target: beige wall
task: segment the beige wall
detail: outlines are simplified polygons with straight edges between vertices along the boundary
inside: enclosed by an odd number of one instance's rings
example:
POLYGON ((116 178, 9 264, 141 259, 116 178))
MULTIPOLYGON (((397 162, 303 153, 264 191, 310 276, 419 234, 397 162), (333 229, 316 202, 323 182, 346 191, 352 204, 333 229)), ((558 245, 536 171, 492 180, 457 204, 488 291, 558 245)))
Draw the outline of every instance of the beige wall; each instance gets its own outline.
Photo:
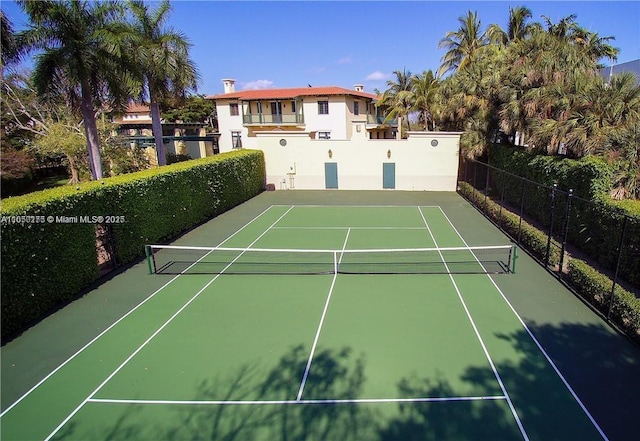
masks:
POLYGON ((369 140, 364 136, 365 132, 363 127, 361 137, 354 137, 351 141, 337 140, 311 140, 308 133, 281 132, 256 134, 258 148, 264 151, 267 171, 267 184, 274 184, 276 189, 294 188, 299 189, 325 189, 324 165, 328 162, 337 163, 339 189, 360 190, 373 190, 382 189, 382 175, 383 163, 387 162, 395 163, 395 189, 404 190, 456 191, 459 144, 459 133, 434 132, 411 132, 407 140, 369 140), (439 143, 435 148, 430 144, 433 139, 439 143), (286 140, 286 147, 280 144, 281 139, 286 140))

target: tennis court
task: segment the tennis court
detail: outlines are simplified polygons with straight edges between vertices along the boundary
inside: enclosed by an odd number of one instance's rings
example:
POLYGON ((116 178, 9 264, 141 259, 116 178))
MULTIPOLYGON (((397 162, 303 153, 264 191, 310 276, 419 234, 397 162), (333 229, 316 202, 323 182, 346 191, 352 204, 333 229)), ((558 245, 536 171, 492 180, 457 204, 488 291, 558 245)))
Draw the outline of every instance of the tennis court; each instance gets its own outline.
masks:
POLYGON ((367 205, 271 204, 219 241, 191 247, 149 249, 150 260, 131 269, 148 291, 143 301, 102 331, 2 411, 2 439, 104 440, 215 439, 349 440, 452 439, 608 439, 603 430, 516 311, 500 286, 531 282, 521 275, 509 239, 493 233, 471 243, 441 205, 367 205))

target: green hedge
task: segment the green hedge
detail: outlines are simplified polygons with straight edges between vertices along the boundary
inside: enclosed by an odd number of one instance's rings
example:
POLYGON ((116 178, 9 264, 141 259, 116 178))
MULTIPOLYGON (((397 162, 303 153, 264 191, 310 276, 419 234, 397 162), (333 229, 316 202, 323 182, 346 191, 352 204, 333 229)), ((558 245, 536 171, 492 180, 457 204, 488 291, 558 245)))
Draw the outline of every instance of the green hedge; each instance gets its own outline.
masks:
MULTIPOLYGON (((640 285, 640 232, 640 201, 613 202, 608 195, 611 185, 612 167, 597 157, 588 157, 578 160, 565 159, 555 156, 535 155, 528 153, 524 150, 500 145, 492 145, 490 158, 491 166, 515 174, 519 177, 510 176, 497 171, 492 171, 492 178, 494 194, 498 194, 504 183, 504 199, 518 208, 521 204, 522 185, 519 176, 541 184, 525 183, 524 208, 527 214, 546 227, 549 223, 550 201, 550 188, 555 181, 561 190, 574 189, 574 197, 567 240, 605 268, 613 271, 616 267, 620 237, 624 218, 628 217, 621 264, 619 268, 621 277, 634 284, 640 285)), ((556 193, 555 227, 559 228, 564 223, 567 199, 564 193, 556 193)))
POLYGON ((96 223, 64 223, 62 215, 72 219, 77 216, 117 216, 125 222, 111 224, 115 248, 115 259, 121 265, 144 255, 144 244, 164 241, 251 198, 263 190, 265 181, 265 166, 262 152, 242 150, 92 182, 52 189, 3 200, 0 208, 2 243, 1 270, 2 336, 20 331, 31 322, 40 319, 53 308, 71 299, 99 277, 99 272, 96 249, 96 223))
MULTIPOLYGON (((598 310, 607 316, 610 300, 612 280, 599 272, 580 259, 570 258, 568 265, 568 283, 575 289, 577 293, 598 310)), ((632 293, 616 285, 615 297, 611 312, 611 320, 633 339, 640 343, 640 301, 632 293)), ((485 198, 484 194, 465 182, 459 182, 459 192, 482 211, 491 219, 498 224, 510 235, 515 238, 518 234, 519 217, 505 209, 500 210, 500 206, 489 198, 485 198)), ((520 235, 520 244, 539 260, 543 260, 546 252, 547 235, 523 220, 520 235)), ((553 265, 557 265, 560 257, 558 248, 556 243, 551 249, 549 261, 553 265)))
MULTIPOLYGON (((568 277, 569 283, 581 296, 605 315, 608 315, 611 301, 611 290, 613 283, 611 279, 602 274, 582 260, 573 258, 569 261, 569 270, 568 277)), ((611 307, 611 320, 628 335, 640 344, 640 300, 631 293, 616 284, 613 303, 611 307)))
MULTIPOLYGON (((481 192, 473 188, 471 185, 464 182, 459 182, 459 192, 480 209, 491 219, 502 227, 512 238, 516 239, 520 236, 520 243, 535 257, 540 261, 544 261, 546 255, 547 243, 547 235, 525 221, 520 221, 520 217, 504 209, 501 209, 500 205, 488 198, 481 192)), ((555 265, 559 264, 560 258, 559 244, 554 241, 550 249, 549 258, 549 265, 555 265)))

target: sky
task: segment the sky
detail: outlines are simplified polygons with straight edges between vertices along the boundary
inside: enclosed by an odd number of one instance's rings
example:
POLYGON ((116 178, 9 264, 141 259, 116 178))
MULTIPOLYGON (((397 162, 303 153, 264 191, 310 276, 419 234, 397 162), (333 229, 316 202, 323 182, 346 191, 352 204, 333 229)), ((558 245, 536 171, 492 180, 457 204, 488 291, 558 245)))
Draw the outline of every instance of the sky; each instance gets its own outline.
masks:
MULTIPOLYGON (((640 59, 640 1, 499 1, 281 1, 260 1, 173 0, 168 25, 185 34, 192 45, 191 57, 197 66, 201 78, 197 93, 211 95, 223 92, 222 78, 236 79, 236 90, 250 89, 319 86, 336 86, 351 88, 356 84, 365 85, 365 91, 385 90, 387 80, 393 78, 393 71, 406 69, 412 73, 438 69, 445 50, 438 48, 438 43, 447 32, 459 29, 458 18, 470 11, 477 11, 483 29, 494 22, 506 29, 509 7, 524 5, 532 11, 534 21, 543 21, 543 14, 555 23, 568 15, 576 14, 579 25, 602 36, 615 36, 612 45, 620 49, 617 63, 640 59)), ((27 19, 13 0, 0 0, 1 9, 12 21, 16 30, 24 28, 27 19)), ((146 1, 153 7, 154 1, 146 1)))

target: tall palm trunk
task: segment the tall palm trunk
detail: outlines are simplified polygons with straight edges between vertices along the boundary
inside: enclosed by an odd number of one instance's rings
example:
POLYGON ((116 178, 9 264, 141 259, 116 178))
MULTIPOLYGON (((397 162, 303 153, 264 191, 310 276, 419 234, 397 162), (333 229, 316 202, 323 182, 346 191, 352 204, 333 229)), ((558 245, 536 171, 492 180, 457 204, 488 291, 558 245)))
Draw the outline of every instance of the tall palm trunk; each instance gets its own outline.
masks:
POLYGON ((98 131, 92 104, 92 97, 89 86, 86 81, 82 81, 81 86, 82 94, 81 105, 80 105, 83 118, 83 122, 85 134, 87 141, 87 146, 92 175, 94 180, 102 179, 103 175, 99 139, 98 131))
POLYGON ((154 97, 151 91, 150 96, 151 96, 150 103, 150 107, 152 122, 152 132, 155 140, 158 165, 162 166, 166 165, 166 154, 163 141, 161 121, 159 106, 157 101, 154 97))

